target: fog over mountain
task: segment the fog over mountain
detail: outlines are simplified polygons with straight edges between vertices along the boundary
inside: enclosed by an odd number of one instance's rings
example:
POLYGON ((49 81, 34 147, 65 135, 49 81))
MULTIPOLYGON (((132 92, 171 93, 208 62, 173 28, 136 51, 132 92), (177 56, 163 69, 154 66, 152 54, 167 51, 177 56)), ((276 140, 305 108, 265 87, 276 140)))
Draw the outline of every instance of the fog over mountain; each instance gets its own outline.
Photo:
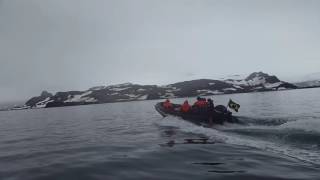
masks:
POLYGON ((135 1, 127 0, 110 0, 106 1, 96 0, 85 1, 71 0, 30 0, 26 1, 16 0, 0 0, 0 101, 26 100, 30 97, 37 96, 44 90, 54 93, 60 91, 79 90, 83 91, 95 86, 116 84, 128 82, 140 84, 152 84, 161 85, 196 79, 216 79, 230 75, 241 74, 248 74, 252 72, 265 71, 280 78, 306 75, 313 72, 319 72, 320 62, 320 13, 319 9, 320 1, 313 0, 307 1, 282 1, 270 0, 260 1, 250 0, 235 1, 181 0, 139 0, 135 1))

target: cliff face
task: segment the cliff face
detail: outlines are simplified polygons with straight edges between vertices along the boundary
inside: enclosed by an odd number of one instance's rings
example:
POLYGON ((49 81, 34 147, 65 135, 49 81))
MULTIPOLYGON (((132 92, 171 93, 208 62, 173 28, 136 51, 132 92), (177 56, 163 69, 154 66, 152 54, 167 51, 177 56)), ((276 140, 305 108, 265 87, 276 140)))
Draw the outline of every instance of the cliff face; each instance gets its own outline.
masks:
POLYGON ((28 100, 25 104, 26 106, 33 107, 40 106, 41 104, 45 104, 46 101, 50 100, 50 99, 53 95, 50 93, 46 91, 43 91, 40 96, 34 97, 28 100))
POLYGON ((271 76, 262 72, 255 72, 244 78, 231 78, 219 80, 202 79, 180 82, 164 86, 148 85, 140 85, 128 83, 108 86, 102 86, 90 88, 89 90, 83 91, 77 91, 59 92, 54 95, 44 91, 40 96, 34 97, 27 101, 25 105, 32 108, 54 107, 103 103, 114 102, 129 101, 144 100, 183 97, 198 96, 238 93, 264 91, 272 91, 298 88, 295 85, 281 81, 275 76, 271 76))

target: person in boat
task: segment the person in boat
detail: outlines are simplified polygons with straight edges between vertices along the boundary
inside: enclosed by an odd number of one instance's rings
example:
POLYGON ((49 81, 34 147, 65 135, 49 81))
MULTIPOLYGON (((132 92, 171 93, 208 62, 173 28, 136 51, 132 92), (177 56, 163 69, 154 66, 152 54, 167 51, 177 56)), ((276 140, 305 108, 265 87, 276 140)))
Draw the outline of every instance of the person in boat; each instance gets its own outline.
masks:
POLYGON ((193 106, 197 107, 201 108, 199 107, 204 107, 205 103, 205 99, 201 98, 202 97, 197 97, 197 101, 195 102, 193 106))
POLYGON ((193 107, 197 107, 199 105, 200 101, 200 97, 197 97, 197 101, 193 104, 193 107))
POLYGON ((174 107, 173 106, 169 99, 166 99, 165 103, 164 101, 163 103, 163 107, 166 109, 170 110, 174 107))
POLYGON ((203 97, 202 102, 203 104, 201 105, 205 108, 209 107, 208 106, 208 103, 205 97, 204 99, 203 97))
POLYGON ((214 110, 214 103, 212 99, 210 98, 208 98, 207 101, 207 108, 209 112, 213 112, 214 110))
POLYGON ((205 98, 197 97, 197 101, 194 103, 193 107, 195 110, 195 112, 200 113, 204 112, 207 106, 207 103, 205 98))
POLYGON ((200 111, 200 107, 201 101, 200 103, 201 99, 198 95, 197 100, 192 106, 192 109, 194 113, 198 113, 200 111))
POLYGON ((214 104, 212 99, 210 98, 208 98, 207 101, 207 109, 209 117, 208 122, 209 120, 209 125, 211 126, 213 125, 214 111, 215 113, 214 108, 214 104))
POLYGON ((190 112, 191 108, 191 107, 188 102, 187 100, 185 101, 184 102, 181 106, 181 112, 186 113, 190 112))

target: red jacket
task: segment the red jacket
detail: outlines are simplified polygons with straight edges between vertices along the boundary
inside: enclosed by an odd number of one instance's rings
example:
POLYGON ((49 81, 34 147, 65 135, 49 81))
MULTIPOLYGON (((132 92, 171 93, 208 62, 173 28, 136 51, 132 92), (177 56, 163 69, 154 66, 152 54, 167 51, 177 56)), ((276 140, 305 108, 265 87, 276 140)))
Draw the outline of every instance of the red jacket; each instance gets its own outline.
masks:
POLYGON ((172 103, 168 100, 166 100, 163 104, 164 108, 169 109, 173 108, 173 107, 172 103))
POLYGON ((207 102, 204 100, 201 100, 197 101, 193 104, 196 106, 202 108, 207 106, 207 102))
POLYGON ((191 108, 191 106, 187 103, 189 102, 184 102, 182 106, 181 107, 181 111, 184 112, 189 112, 191 108))

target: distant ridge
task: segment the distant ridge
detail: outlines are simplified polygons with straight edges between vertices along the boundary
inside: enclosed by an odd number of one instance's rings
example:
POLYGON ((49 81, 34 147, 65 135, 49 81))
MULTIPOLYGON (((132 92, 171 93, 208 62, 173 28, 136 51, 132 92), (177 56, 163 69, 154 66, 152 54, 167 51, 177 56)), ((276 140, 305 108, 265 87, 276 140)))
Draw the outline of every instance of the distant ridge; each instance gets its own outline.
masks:
POLYGON ((312 73, 299 78, 295 80, 295 82, 293 84, 301 88, 307 88, 320 87, 320 72, 316 73, 312 73))
POLYGON ((292 89, 296 89, 297 86, 280 80, 275 76, 260 72, 255 72, 246 77, 234 76, 233 80, 232 77, 218 80, 206 79, 200 79, 175 83, 164 86, 150 85, 143 85, 128 83, 106 86, 93 87, 85 91, 76 91, 58 92, 54 95, 45 91, 40 96, 32 98, 26 102, 24 106, 20 107, 16 107, 16 109, 41 108, 81 105, 90 104, 109 103, 114 102, 133 101, 157 99, 172 98, 215 95, 223 94, 244 93, 253 92, 272 91, 292 89))

